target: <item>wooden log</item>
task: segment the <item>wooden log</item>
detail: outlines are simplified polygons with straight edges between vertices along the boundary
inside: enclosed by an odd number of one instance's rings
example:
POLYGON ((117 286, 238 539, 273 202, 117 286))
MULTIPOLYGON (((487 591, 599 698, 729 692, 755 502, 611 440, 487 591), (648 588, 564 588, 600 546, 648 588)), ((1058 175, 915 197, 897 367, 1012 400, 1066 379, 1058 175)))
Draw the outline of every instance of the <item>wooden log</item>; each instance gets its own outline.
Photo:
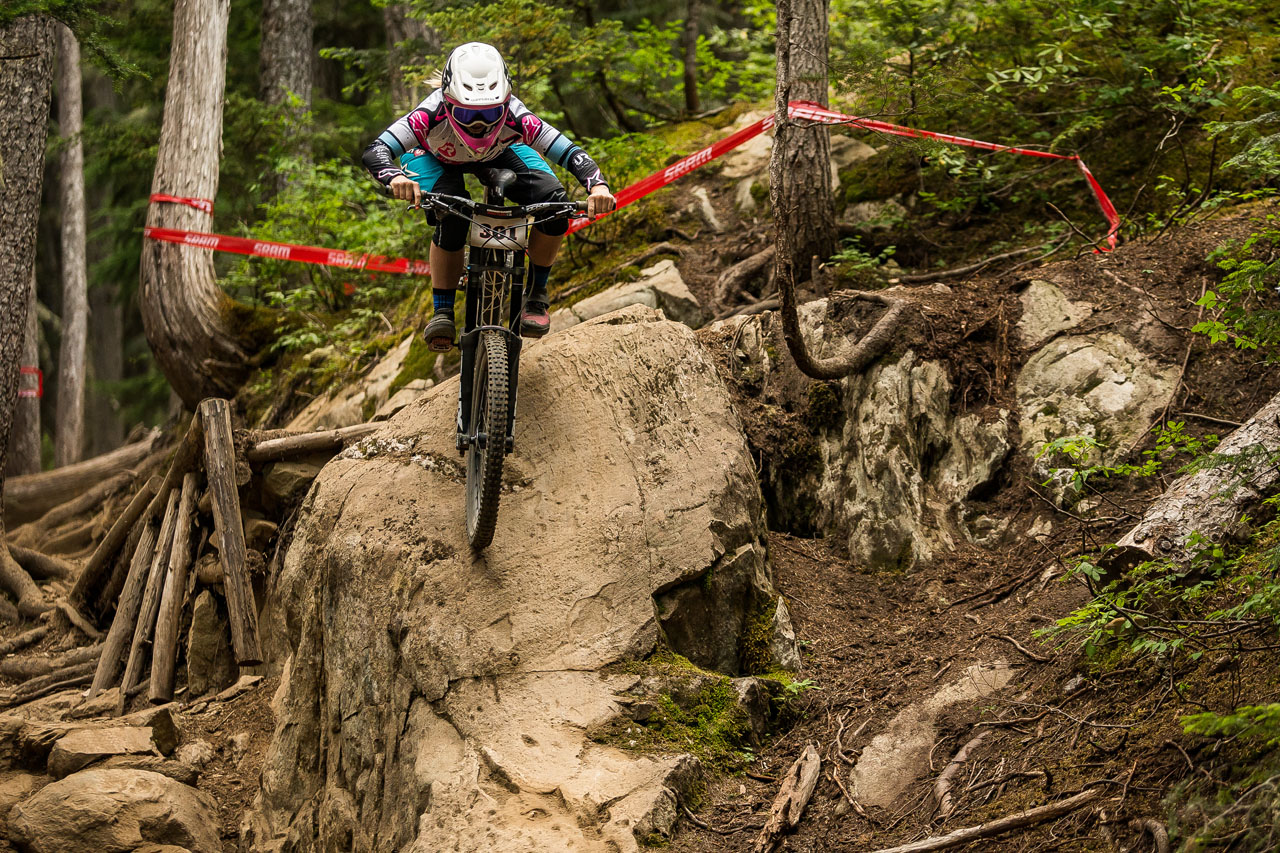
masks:
POLYGON ((145 650, 151 638, 154 628, 176 527, 179 501, 179 494, 171 490, 156 549, 152 560, 133 633, 129 656, 121 685, 123 699, 140 678, 145 657, 145 650))
POLYGON ((50 629, 48 625, 41 625, 0 644, 0 656, 7 655, 37 643, 44 639, 50 629))
POLYGON ((112 683, 121 658, 131 637, 141 602, 143 590, 156 545, 156 530, 148 523, 144 528, 137 547, 134 553, 113 621, 109 630, 93 681, 87 697, 92 698, 112 683))
POLYGON ((1220 443, 1214 452, 1219 464, 1181 476, 1147 510, 1138 524, 1125 534, 1100 562, 1112 579, 1145 560, 1167 559, 1186 564, 1194 557, 1188 549, 1188 539, 1193 532, 1219 543, 1229 541, 1243 533, 1241 519, 1280 485, 1280 466, 1274 463, 1275 454, 1280 453, 1280 394, 1277 394, 1242 426, 1220 443))
POLYGON ((134 481, 134 476, 127 472, 121 472, 97 484, 76 497, 53 508, 37 519, 12 530, 11 535, 20 541, 31 541, 42 530, 52 530, 67 521, 92 510, 123 489, 134 481))
POLYGON ((76 498, 91 488, 121 472, 130 470, 144 461, 161 439, 161 433, 155 429, 142 440, 86 461, 40 473, 10 478, 6 481, 4 496, 4 513, 7 521, 17 524, 37 519, 52 509, 76 498))
POLYGON ((960 829, 942 836, 935 836, 895 847, 879 849, 873 853, 926 853, 958 846, 1013 830, 1027 827, 1060 817, 1093 802, 1103 796, 1100 788, 1091 788, 1069 798, 974 826, 960 829))
POLYGON ((172 700, 177 649, 179 622, 185 598, 188 571, 191 564, 191 536, 192 516, 198 488, 198 476, 193 472, 185 475, 181 494, 168 567, 156 628, 149 693, 149 700, 155 705, 172 700))
POLYGON ((77 523, 68 525, 66 529, 47 536, 40 547, 51 553, 75 553, 90 548, 93 544, 95 529, 95 523, 91 518, 77 523))
POLYGON ((281 460, 302 455, 330 451, 336 453, 342 450, 346 442, 358 439, 375 432, 383 424, 373 423, 364 423, 338 429, 291 435, 262 440, 253 444, 246 453, 247 460, 252 463, 258 463, 281 460))
POLYGON ((68 667, 91 662, 95 664, 101 653, 101 645, 74 648, 57 657, 35 656, 14 656, 0 662, 0 675, 17 680, 26 681, 49 674, 68 667))
POLYGON ((131 530, 147 509, 160 485, 158 478, 151 478, 145 483, 110 529, 85 566, 68 596, 68 600, 75 606, 83 605, 91 592, 98 586, 109 565, 109 561, 128 537, 131 530))
POLYGON ((771 853, 776 849, 784 834, 793 831, 798 825, 805 807, 811 797, 820 775, 821 759, 813 744, 808 744, 782 780, 779 792, 772 804, 769 817, 756 840, 753 849, 754 853, 771 853))
POLYGON ((216 532, 215 539, 224 573, 224 582, 234 652, 238 665, 247 666, 262 663, 257 626, 257 611, 246 565, 247 553, 242 525, 239 499, 235 478, 235 455, 232 440, 230 404, 225 399, 209 398, 200 403, 199 413, 205 432, 205 460, 216 532))
POLYGON ((34 577, 46 578, 68 578, 73 576, 77 573, 77 569, 69 563, 57 557, 45 554, 10 543, 8 547, 11 555, 24 569, 34 577))

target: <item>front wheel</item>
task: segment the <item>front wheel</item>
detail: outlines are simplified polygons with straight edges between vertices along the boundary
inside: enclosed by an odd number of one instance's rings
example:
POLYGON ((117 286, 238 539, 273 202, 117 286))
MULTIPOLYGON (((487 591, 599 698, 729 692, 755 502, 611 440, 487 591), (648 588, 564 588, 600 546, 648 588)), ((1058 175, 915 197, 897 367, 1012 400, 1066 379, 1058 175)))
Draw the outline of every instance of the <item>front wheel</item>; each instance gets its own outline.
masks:
POLYGON ((466 515, 468 539, 472 548, 479 550, 489 545, 495 532, 506 443, 506 431, 508 415, 509 379, 508 343, 504 334, 496 329, 481 332, 472 377, 471 415, 470 421, 471 433, 467 461, 466 484, 466 515))

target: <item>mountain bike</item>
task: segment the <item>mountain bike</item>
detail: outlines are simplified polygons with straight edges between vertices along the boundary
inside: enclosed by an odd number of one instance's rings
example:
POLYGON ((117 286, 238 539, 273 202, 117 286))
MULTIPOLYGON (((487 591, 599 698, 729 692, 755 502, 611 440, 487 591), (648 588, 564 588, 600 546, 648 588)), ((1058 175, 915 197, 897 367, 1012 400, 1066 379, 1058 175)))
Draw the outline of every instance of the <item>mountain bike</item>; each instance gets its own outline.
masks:
POLYGON ((538 223, 585 213, 586 202, 547 202, 524 206, 506 205, 506 190, 517 180, 514 172, 503 169, 483 169, 476 172, 485 188, 484 201, 425 192, 418 207, 429 208, 441 222, 445 216, 458 216, 470 222, 465 280, 465 323, 459 342, 461 358, 456 447, 466 458, 466 529, 471 548, 478 550, 490 545, 496 528, 504 457, 513 450, 519 361, 523 340, 518 331, 524 304, 529 228, 538 223))

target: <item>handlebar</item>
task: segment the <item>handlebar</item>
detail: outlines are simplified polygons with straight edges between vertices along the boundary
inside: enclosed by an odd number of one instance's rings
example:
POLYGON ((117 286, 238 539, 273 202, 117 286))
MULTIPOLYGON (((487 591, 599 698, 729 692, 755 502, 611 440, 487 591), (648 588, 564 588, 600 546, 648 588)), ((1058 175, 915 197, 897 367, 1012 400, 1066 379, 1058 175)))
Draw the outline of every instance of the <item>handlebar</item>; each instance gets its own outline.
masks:
POLYGON ((468 198, 424 191, 420 202, 408 206, 405 210, 414 210, 428 207, 439 213, 447 215, 459 215, 465 218, 475 215, 485 215, 516 219, 531 216, 536 217, 544 213, 549 214, 546 219, 577 215, 584 216, 589 206, 584 201, 570 202, 542 202, 523 206, 491 205, 468 198))

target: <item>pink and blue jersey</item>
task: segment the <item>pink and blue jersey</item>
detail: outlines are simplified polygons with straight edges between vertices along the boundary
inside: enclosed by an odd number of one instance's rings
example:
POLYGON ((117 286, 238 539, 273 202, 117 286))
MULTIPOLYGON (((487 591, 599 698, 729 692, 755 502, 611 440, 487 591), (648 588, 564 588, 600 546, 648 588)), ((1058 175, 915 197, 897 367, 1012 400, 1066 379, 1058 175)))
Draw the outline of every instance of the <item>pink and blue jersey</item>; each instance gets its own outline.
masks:
POLYGON ((505 116, 492 145, 482 151, 478 151, 463 143, 447 118, 445 101, 441 90, 436 89, 416 108, 393 123, 365 150, 363 164, 376 179, 385 184, 406 173, 395 160, 420 149, 445 166, 476 166, 492 160, 511 148, 528 164, 525 146, 572 173, 588 191, 598 184, 608 185, 594 160, 556 129, 533 113, 515 95, 509 99, 505 116))

